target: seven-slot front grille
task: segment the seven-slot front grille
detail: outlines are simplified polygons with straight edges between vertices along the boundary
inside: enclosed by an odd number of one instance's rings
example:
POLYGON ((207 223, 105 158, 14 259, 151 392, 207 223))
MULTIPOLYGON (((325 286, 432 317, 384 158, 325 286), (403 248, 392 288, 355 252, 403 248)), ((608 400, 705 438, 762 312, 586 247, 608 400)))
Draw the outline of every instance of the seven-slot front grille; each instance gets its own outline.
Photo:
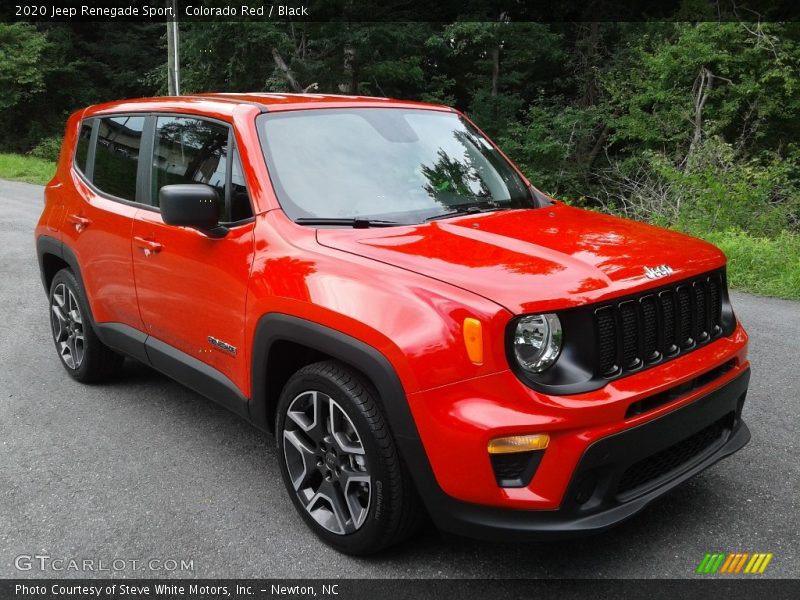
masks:
POLYGON ((598 308, 594 314, 597 338, 598 376, 613 377, 681 354, 722 335, 722 313, 723 281, 722 274, 718 272, 681 282, 674 285, 598 308))

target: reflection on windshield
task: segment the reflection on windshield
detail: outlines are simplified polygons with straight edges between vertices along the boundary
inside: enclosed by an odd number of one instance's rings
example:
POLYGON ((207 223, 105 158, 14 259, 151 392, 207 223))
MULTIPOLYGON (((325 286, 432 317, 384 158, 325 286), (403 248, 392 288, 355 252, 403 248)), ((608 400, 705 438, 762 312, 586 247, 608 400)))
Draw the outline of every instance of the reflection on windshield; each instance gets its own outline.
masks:
MULTIPOLYGON (((448 155, 444 149, 437 150, 437 161, 432 165, 421 165, 421 170, 427 181, 424 187, 430 197, 438 201, 446 207, 450 199, 454 196, 458 198, 467 198, 472 197, 484 199, 489 198, 495 200, 486 182, 480 177, 471 155, 476 149, 475 145, 465 132, 456 130, 453 134, 463 147, 473 151, 469 152, 458 158, 448 155)), ((503 196, 503 200, 509 200, 508 190, 498 186, 496 191, 503 196)))
POLYGON ((282 206, 291 218, 340 219, 346 218, 381 219, 407 223, 417 223, 468 208, 521 208, 534 206, 529 191, 520 177, 481 134, 453 113, 421 109, 357 108, 353 109, 323 109, 266 114, 259 117, 261 137, 272 180, 282 206))

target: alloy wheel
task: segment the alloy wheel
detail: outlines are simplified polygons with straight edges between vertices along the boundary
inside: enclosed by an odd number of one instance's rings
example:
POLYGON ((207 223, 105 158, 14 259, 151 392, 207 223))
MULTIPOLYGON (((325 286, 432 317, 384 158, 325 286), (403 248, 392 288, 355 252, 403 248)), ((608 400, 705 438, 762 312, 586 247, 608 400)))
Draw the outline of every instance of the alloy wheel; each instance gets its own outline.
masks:
POLYGON ((84 331, 80 307, 74 294, 65 284, 59 283, 53 291, 51 303, 51 321, 53 334, 59 354, 66 366, 73 370, 77 370, 83 362, 85 347, 84 331))
POLYGON ((296 396, 289 405, 284 424, 283 446, 287 469, 296 495, 307 512, 320 525, 334 534, 344 535, 354 533, 364 524, 370 507, 372 481, 363 444, 353 422, 338 403, 328 395, 320 391, 306 391, 296 396))

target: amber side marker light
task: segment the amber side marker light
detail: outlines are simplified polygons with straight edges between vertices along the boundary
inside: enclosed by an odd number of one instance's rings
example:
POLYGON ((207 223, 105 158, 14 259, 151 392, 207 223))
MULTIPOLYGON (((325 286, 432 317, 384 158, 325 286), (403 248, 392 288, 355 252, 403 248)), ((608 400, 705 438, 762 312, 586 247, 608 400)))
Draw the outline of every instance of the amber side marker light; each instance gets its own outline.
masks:
POLYGON ((463 326, 462 330, 466 349, 470 361, 477 365, 483 364, 483 351, 482 328, 481 322, 477 319, 473 318, 465 318, 463 322, 463 326))
POLYGON ((545 434, 533 434, 531 435, 520 435, 495 438, 489 441, 487 449, 490 454, 507 454, 512 453, 527 452, 546 449, 549 444, 549 435, 545 434))

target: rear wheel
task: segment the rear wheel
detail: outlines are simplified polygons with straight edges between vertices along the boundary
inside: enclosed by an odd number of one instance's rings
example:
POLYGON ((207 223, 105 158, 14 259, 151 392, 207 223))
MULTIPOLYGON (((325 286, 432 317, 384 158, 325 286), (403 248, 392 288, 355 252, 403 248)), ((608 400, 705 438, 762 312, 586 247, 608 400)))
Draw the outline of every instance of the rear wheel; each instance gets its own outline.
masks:
POLYGON ((302 368, 289 379, 281 395, 276 418, 276 436, 284 482, 296 508, 308 525, 323 541, 343 552, 355 555, 370 554, 404 539, 416 529, 420 513, 417 497, 379 406, 377 392, 358 373, 335 361, 324 361, 302 368))
POLYGON ((106 379, 119 369, 123 361, 123 357, 106 347, 95 334, 89 318, 88 306, 82 289, 73 273, 67 269, 61 269, 52 280, 49 297, 51 329, 55 345, 62 364, 71 377, 82 382, 92 382, 106 379))

